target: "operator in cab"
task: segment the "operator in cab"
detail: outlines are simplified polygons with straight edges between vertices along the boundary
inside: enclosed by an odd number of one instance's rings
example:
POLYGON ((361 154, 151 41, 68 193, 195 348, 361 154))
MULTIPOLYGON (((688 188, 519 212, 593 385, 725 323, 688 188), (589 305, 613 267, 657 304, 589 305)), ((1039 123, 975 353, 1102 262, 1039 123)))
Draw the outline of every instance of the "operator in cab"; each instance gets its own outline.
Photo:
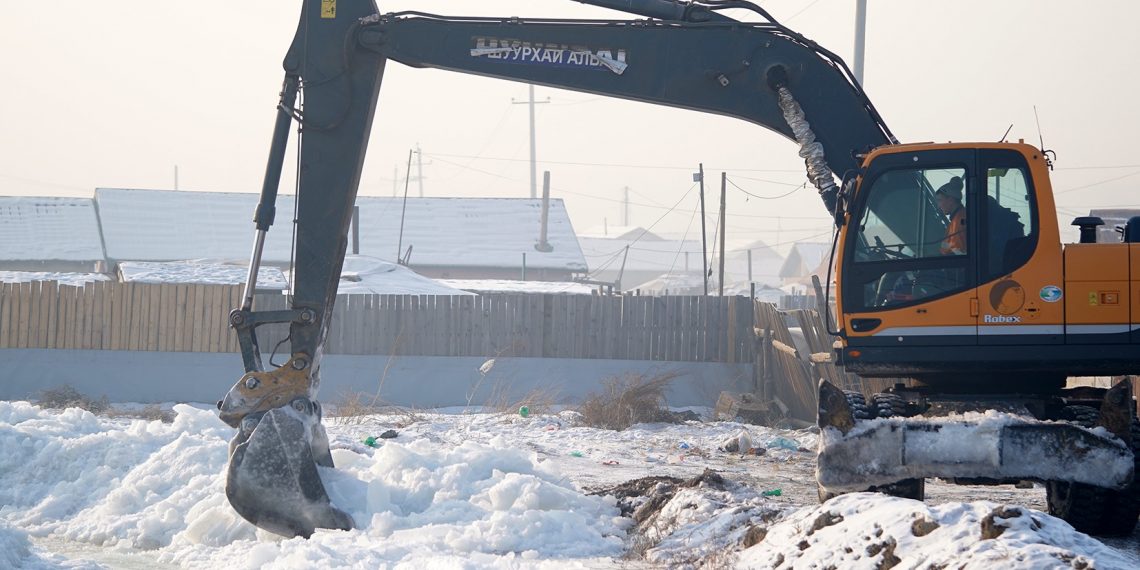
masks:
POLYGON ((965 255, 967 250, 966 212, 962 202, 964 185, 961 177, 955 176, 937 190, 935 194, 939 208, 950 219, 946 229, 946 234, 940 245, 940 254, 945 255, 965 255))

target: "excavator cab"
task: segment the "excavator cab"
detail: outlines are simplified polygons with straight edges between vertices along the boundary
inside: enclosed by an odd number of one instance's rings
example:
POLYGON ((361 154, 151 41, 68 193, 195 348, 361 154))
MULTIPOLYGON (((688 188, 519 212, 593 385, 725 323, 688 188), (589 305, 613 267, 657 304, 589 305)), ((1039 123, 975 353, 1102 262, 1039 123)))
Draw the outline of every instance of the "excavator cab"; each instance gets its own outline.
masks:
POLYGON ((1071 376, 1120 375, 1140 373, 1140 347, 1129 334, 1140 327, 1121 291, 1140 291, 1131 259, 1140 249, 1129 244, 1061 244, 1045 153, 1024 143, 892 145, 868 153, 842 213, 837 256, 838 312, 843 343, 839 362, 862 377, 897 379, 894 387, 878 394, 844 393, 825 381, 820 387, 820 426, 824 429, 818 465, 821 497, 868 489, 921 500, 926 478, 936 477, 965 484, 992 484, 1034 480, 1046 484, 1050 510, 1084 532, 1096 534, 1130 534, 1140 511, 1140 482, 1135 480, 1140 434, 1129 382, 1121 381, 1114 388, 1065 387, 1071 376))

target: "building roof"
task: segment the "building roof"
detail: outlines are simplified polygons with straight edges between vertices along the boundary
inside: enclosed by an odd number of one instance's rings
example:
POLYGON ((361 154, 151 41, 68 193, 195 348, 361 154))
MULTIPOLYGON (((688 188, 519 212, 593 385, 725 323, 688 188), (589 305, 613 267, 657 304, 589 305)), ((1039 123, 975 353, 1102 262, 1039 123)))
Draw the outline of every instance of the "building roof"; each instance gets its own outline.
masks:
POLYGON ((35 197, 0 197, 0 261, 29 261, 33 260, 91 262, 105 259, 100 235, 97 215, 93 201, 85 198, 35 197))
POLYGON ((779 276, 783 278, 796 278, 809 274, 825 262, 830 252, 831 243, 821 243, 801 242, 793 245, 779 272, 779 276))
MULTIPOLYGON (((578 237, 591 272, 597 272, 603 269, 617 271, 622 265, 625 246, 631 246, 624 266, 627 272, 651 272, 655 275, 662 275, 690 273, 700 274, 703 268, 702 259, 702 244, 700 240, 670 240, 650 241, 630 239, 586 237, 578 237)), ((758 240, 745 240, 730 244, 726 258, 726 281, 738 279, 748 280, 748 251, 752 251, 752 277, 755 282, 774 284, 778 282, 777 274, 784 260, 773 248, 758 240)), ((719 258, 717 252, 709 251, 709 267, 715 275, 719 258)), ((709 248, 718 247, 717 243, 710 243, 709 248)))
MULTIPOLYGON (((173 261, 199 259, 236 261, 249 259, 254 237, 253 215, 259 199, 257 194, 97 188, 94 198, 99 208, 108 258, 121 261, 173 261)), ((280 195, 277 201, 277 222, 268 235, 263 256, 266 262, 287 263, 290 255, 292 196, 280 195)))
MULTIPOLYGON (((528 268, 584 271, 587 267, 562 199, 549 202, 548 241, 553 250, 541 253, 535 247, 539 240, 542 200, 499 198, 408 198, 404 223, 403 250, 412 247, 411 266, 510 268, 521 267, 524 252, 528 268)), ((229 260, 248 259, 254 235, 251 219, 259 197, 255 194, 116 189, 101 188, 96 191, 109 257, 117 260, 160 261, 207 258, 229 260)), ((356 199, 360 210, 360 253, 394 261, 400 239, 402 199, 363 196, 356 199)), ((292 195, 278 195, 277 222, 267 238, 263 260, 272 263, 288 263, 290 254, 292 195)))
POLYGON ((651 232, 645 228, 638 226, 632 226, 605 225, 601 226, 595 226, 579 233, 579 237, 619 239, 631 240, 640 239, 640 241, 664 241, 667 239, 651 232))
POLYGON ((699 240, 670 240, 650 241, 630 239, 587 237, 580 237, 578 241, 591 271, 599 271, 605 269, 619 269, 625 256, 625 248, 629 246, 628 258, 625 259, 625 270, 630 271, 652 271, 659 274, 684 271, 687 253, 689 269, 699 272, 702 266, 701 257, 702 245, 699 240))
POLYGON ((1121 234, 1117 232, 1117 227, 1122 227, 1127 223, 1129 219, 1136 216, 1140 216, 1140 209, 1114 208, 1106 208, 1102 209, 1091 209, 1089 216, 1101 217, 1106 224, 1099 227, 1097 237, 1098 242, 1107 243, 1114 243, 1121 241, 1121 234))
POLYGON ((542 201, 537 199, 495 198, 408 198, 402 241, 399 234, 403 199, 382 197, 362 197, 356 202, 360 207, 361 225, 360 234, 361 254, 393 259, 400 240, 406 253, 409 246, 413 248, 409 265, 413 268, 424 266, 503 268, 521 267, 524 252, 528 269, 548 269, 581 272, 586 270, 586 262, 563 201, 555 198, 550 201, 547 241, 552 248, 549 252, 537 251, 541 225, 542 201))

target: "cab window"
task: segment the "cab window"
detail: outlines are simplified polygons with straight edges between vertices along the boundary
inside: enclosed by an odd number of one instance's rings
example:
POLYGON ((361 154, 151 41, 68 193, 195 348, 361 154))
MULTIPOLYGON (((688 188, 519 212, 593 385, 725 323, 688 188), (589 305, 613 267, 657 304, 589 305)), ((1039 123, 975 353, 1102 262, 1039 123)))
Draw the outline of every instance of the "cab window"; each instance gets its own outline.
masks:
POLYGON ((989 281, 1011 273, 1026 263, 1032 255, 1037 235, 1036 204, 1030 178, 1023 157, 1017 152, 1002 150, 988 150, 981 155, 986 175, 986 192, 984 212, 986 240, 986 253, 981 270, 982 281, 989 281))
POLYGON ((860 297, 854 301, 864 309, 894 307, 962 290, 968 287, 968 258, 971 248, 966 215, 969 198, 968 169, 965 165, 945 165, 936 167, 900 168, 885 171, 871 181, 855 231, 850 277, 856 277, 860 297))

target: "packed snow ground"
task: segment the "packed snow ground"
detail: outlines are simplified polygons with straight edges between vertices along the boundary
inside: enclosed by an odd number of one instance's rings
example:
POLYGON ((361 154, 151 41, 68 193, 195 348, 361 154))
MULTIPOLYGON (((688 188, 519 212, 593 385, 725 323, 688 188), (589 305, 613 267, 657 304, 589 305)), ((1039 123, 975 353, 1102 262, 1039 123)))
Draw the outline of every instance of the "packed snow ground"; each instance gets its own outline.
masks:
POLYGON ((228 438, 234 433, 206 406, 176 405, 174 423, 101 417, 82 410, 47 411, 25 402, 0 402, 0 568, 329 568, 442 567, 447 568, 786 567, 878 568, 895 561, 898 567, 1137 568, 1137 536, 1108 545, 1076 532, 1064 522, 1023 505, 1040 503, 1041 490, 971 489, 975 496, 939 495, 939 484, 927 484, 932 504, 858 493, 816 506, 811 478, 817 436, 809 431, 777 430, 728 422, 638 425, 621 433, 579 426, 576 413, 543 414, 472 413, 456 410, 328 418, 336 469, 321 472, 333 502, 351 513, 360 528, 350 532, 319 532, 310 539, 285 539, 257 530, 232 512, 223 493, 228 438), (760 456, 719 451, 726 442, 745 440, 766 451, 760 456), (652 476, 642 493, 621 493, 614 486, 652 476), (362 441, 391 429, 399 434, 370 448, 362 441), (723 475, 685 484, 709 468, 723 475), (977 501, 979 495, 1002 502, 977 501))

